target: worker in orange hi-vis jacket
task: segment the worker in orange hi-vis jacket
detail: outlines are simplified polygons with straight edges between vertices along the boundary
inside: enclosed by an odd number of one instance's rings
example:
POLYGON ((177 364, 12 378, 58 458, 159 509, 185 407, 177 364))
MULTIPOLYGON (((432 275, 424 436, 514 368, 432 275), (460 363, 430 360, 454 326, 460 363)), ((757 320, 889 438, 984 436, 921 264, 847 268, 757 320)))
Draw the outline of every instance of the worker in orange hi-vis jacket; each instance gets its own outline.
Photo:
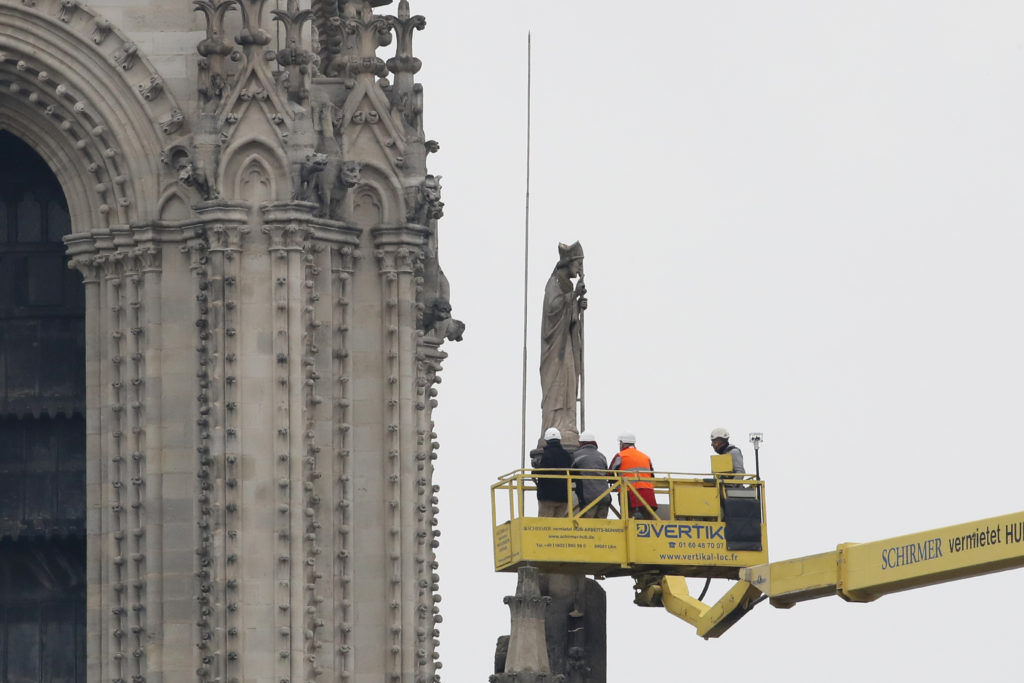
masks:
POLYGON ((635 447, 636 436, 629 432, 624 432, 619 437, 619 451, 613 459, 609 469, 619 471, 623 479, 631 479, 632 490, 628 492, 629 515, 634 518, 646 518, 650 516, 644 506, 644 501, 653 510, 657 510, 657 504, 655 499, 653 479, 653 467, 650 458, 635 447))

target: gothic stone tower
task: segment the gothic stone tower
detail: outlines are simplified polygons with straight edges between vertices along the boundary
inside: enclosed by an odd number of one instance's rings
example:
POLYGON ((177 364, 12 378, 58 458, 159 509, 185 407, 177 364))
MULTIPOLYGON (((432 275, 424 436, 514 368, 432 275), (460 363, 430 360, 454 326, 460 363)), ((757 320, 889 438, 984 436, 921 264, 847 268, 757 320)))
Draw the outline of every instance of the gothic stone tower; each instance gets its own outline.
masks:
MULTIPOLYGON (((463 324, 451 318, 447 282, 438 264, 437 223, 442 214, 439 178, 427 173, 427 155, 438 147, 424 136, 413 35, 426 24, 401 0, 394 15, 376 13, 392 0, 0 0, 0 130, 22 142, 49 168, 65 198, 50 213, 48 237, 32 237, 33 214, 13 199, 0 212, 0 226, 32 243, 63 240, 69 270, 85 284, 68 284, 80 323, 19 325, 26 348, 59 347, 64 353, 18 355, 16 335, 0 336, 5 348, 0 429, 15 430, 32 453, 50 453, 66 477, 45 479, 74 508, 66 513, 0 509, 0 541, 35 558, 35 576, 67 611, 17 612, 16 586, 0 594, 6 676, 95 683, 272 682, 427 683, 438 679, 435 451, 432 417, 444 340, 459 340, 463 324), (62 446, 25 422, 84 415, 62 446), (12 394, 10 377, 46 376, 80 378, 82 390, 50 391, 37 381, 12 394), (81 639, 60 673, 47 661, 55 632, 69 643, 81 639), (71 336, 67 345, 53 344, 58 327, 71 336), (20 544, 32 526, 37 551, 20 544)), ((0 241, 0 288, 19 287, 8 265, 21 245, 0 241)), ((16 460, 11 439, 3 439, 0 463, 16 460)), ((44 289, 52 279, 34 270, 23 276, 44 289)), ((30 270, 46 259, 19 256, 30 270)), ((36 459, 18 456, 22 475, 36 459)), ((0 314, 0 334, 14 325, 0 314)))

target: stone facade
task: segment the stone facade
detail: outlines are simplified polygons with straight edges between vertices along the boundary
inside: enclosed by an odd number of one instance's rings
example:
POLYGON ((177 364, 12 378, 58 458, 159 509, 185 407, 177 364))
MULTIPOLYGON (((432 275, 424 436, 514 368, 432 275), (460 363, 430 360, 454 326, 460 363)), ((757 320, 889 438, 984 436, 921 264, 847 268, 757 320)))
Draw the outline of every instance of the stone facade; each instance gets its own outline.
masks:
POLYGON ((443 212, 439 178, 427 172, 427 155, 438 147, 424 135, 413 35, 426 24, 401 0, 393 16, 374 11, 392 0, 289 0, 270 10, 265 0, 0 0, 0 126, 27 142, 55 172, 67 198, 72 233, 65 238, 70 266, 83 273, 85 295, 87 681, 102 682, 323 681, 427 683, 438 679, 437 487, 431 483, 436 446, 431 416, 445 340, 460 340, 464 325, 451 317, 448 284, 438 264, 437 223, 443 212))

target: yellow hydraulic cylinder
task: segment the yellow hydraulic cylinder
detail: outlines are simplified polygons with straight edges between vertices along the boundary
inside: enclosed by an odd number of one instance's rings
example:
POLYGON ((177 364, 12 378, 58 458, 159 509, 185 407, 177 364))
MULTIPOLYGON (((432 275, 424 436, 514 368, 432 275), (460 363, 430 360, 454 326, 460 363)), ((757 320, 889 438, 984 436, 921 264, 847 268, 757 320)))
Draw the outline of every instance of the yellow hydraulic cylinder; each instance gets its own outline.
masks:
POLYGON ((677 576, 663 576, 661 583, 661 601, 667 611, 696 627, 698 635, 707 638, 719 637, 752 608, 762 592, 745 581, 739 581, 713 605, 708 605, 692 597, 689 593, 685 578, 677 576))

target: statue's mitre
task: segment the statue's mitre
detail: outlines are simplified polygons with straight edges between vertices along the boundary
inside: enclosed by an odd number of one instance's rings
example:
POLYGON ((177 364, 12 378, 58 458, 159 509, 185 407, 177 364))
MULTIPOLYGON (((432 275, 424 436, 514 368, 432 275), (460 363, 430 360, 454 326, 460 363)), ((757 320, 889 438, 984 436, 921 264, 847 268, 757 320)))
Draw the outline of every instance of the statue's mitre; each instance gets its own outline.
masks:
POLYGON ((559 250, 560 262, 567 263, 575 259, 580 259, 584 258, 584 253, 581 245, 578 240, 570 245, 559 243, 558 248, 559 250))

